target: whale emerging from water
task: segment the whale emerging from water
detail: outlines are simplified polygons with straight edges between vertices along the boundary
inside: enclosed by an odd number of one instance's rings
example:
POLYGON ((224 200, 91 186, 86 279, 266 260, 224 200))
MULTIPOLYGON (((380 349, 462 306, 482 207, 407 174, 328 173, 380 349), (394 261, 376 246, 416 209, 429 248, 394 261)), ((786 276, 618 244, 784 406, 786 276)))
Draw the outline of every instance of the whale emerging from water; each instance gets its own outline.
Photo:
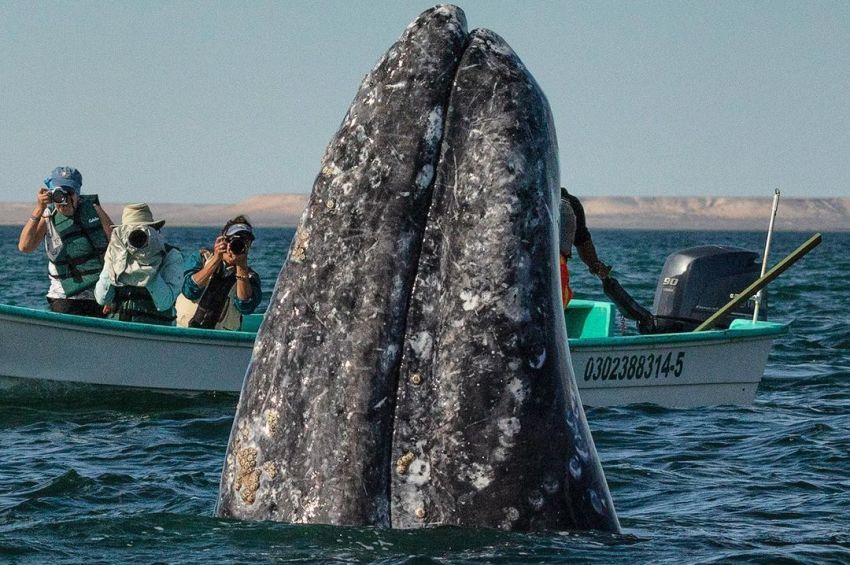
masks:
POLYGON ((556 267, 559 180, 556 137, 547 100, 529 72, 504 40, 489 30, 468 31, 463 11, 453 6, 437 6, 418 16, 366 77, 340 128, 329 145, 260 330, 237 409, 221 479, 217 515, 245 519, 405 528, 451 525, 527 530, 596 529, 619 532, 618 520, 575 385, 568 349, 556 267))

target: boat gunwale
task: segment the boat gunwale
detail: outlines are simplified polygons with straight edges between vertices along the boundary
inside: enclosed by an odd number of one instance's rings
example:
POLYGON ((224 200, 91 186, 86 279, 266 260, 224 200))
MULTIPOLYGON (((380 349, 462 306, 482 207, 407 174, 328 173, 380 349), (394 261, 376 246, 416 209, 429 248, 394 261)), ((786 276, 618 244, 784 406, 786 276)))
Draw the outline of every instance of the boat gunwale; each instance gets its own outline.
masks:
POLYGON ((187 340, 245 343, 253 343, 256 338, 256 332, 234 331, 224 331, 212 329, 187 328, 120 321, 116 320, 95 318, 16 306, 0 304, 0 319, 7 318, 35 320, 53 323, 59 323, 66 327, 62 329, 81 329, 104 330, 100 333, 119 335, 123 333, 138 334, 142 337, 160 337, 181 338, 187 340))
POLYGON ((651 346, 675 346, 681 344, 689 344, 735 342, 756 339, 774 338, 789 333, 789 324, 761 321, 755 322, 743 321, 727 329, 713 330, 697 332, 687 332, 585 338, 567 338, 571 349, 585 349, 603 347, 627 348, 651 346))
MULTIPOLYGON (((0 318, 28 319, 60 324, 76 329, 86 328, 112 334, 121 333, 137 334, 141 337, 155 337, 174 338, 195 341, 231 342, 235 344, 247 344, 256 341, 257 332, 245 331, 231 331, 146 324, 80 316, 5 304, 0 304, 0 318)), ((712 342, 738 341, 749 339, 775 337, 788 333, 790 324, 777 322, 736 320, 729 329, 659 334, 573 338, 568 338, 569 348, 577 350, 602 347, 624 348, 712 342)))

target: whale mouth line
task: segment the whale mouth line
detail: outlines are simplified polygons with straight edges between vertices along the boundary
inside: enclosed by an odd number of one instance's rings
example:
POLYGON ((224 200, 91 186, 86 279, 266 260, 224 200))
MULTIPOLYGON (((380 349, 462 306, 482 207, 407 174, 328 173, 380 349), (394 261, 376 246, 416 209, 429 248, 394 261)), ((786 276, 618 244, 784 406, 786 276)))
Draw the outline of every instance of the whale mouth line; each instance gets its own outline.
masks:
POLYGON ((559 188, 557 141, 550 108, 538 84, 510 46, 490 29, 468 30, 463 10, 446 4, 427 10, 411 23, 367 75, 327 149, 255 343, 228 444, 216 509, 219 516, 292 522, 408 528, 448 525, 516 530, 620 529, 575 384, 557 281, 557 207, 559 188))

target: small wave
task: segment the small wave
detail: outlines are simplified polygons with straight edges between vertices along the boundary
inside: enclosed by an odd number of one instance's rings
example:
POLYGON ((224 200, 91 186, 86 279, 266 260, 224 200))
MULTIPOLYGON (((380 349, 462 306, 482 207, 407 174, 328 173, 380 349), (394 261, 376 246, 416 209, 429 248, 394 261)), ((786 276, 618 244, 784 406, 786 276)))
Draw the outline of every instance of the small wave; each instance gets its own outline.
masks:
POLYGON ((40 507, 49 507, 53 505, 45 499, 53 499, 62 500, 79 495, 89 489, 96 487, 96 481, 82 476, 73 469, 69 469, 61 474, 47 480, 16 491, 12 496, 8 497, 12 502, 4 504, 4 508, 0 509, 0 516, 13 514, 17 512, 34 510, 40 507))
POLYGON ((36 486, 28 490, 19 492, 30 501, 45 497, 56 496, 66 496, 85 489, 85 488, 96 485, 96 481, 82 476, 73 469, 69 469, 60 475, 36 486))

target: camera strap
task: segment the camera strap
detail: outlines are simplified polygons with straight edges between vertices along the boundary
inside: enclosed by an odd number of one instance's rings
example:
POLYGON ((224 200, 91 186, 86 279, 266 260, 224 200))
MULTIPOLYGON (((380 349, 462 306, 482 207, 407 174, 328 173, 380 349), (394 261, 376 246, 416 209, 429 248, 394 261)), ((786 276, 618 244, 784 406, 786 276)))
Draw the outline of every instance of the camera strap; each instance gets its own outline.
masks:
POLYGON ((231 291, 236 282, 235 269, 231 267, 226 268, 221 264, 212 275, 197 304, 197 309, 189 323, 189 327, 208 328, 214 328, 223 316, 225 308, 229 307, 228 303, 231 291))

